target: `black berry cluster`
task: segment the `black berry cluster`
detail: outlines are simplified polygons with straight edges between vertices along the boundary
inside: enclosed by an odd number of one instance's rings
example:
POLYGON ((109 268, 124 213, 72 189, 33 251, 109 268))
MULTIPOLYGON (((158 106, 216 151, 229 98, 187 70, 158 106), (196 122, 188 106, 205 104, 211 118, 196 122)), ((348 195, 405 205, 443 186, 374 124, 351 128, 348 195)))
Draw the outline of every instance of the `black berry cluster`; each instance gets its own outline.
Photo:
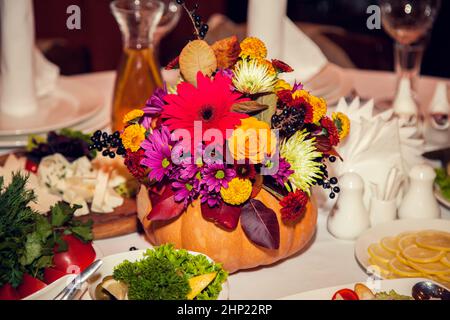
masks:
MULTIPOLYGON (((330 177, 329 179, 329 174, 327 170, 327 166, 323 163, 322 170, 323 177, 322 179, 317 181, 317 185, 322 186, 322 188, 326 190, 330 190, 330 194, 329 195, 330 199, 334 199, 336 196, 336 194, 340 192, 340 189, 338 185, 338 179, 335 177, 330 177)), ((327 159, 331 162, 335 162, 337 160, 335 156, 331 156, 327 159)))
POLYGON ((299 130, 303 127, 305 118, 305 109, 300 107, 292 106, 288 106, 280 102, 279 102, 277 106, 277 110, 271 119, 272 124, 272 128, 279 130, 280 138, 288 138, 295 134, 299 130))
POLYGON ((102 132, 101 130, 97 130, 91 137, 92 142, 89 146, 89 150, 96 150, 100 153, 101 151, 103 156, 108 156, 111 158, 115 158, 116 154, 122 156, 126 154, 126 151, 123 145, 121 140, 119 131, 114 132, 113 134, 109 134, 106 132, 102 132))
POLYGON ((197 9, 198 11, 199 5, 195 4, 192 9, 193 10, 189 10, 186 5, 184 0, 176 0, 176 3, 184 8, 190 17, 195 29, 195 35, 200 39, 204 39, 209 29, 209 26, 201 20, 201 16, 197 14, 197 9))

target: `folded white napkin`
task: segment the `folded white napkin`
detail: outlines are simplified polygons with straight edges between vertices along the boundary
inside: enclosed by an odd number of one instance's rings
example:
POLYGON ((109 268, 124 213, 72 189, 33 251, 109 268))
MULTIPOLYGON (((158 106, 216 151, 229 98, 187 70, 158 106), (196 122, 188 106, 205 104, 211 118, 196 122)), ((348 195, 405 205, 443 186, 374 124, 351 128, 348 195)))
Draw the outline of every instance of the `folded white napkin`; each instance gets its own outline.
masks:
POLYGON ((18 0, 14 1, 6 0, 0 0, 0 29, 1 38, 0 55, 1 59, 0 76, 0 112, 7 115, 20 117, 30 115, 38 111, 38 98, 50 94, 55 88, 59 75, 59 68, 55 65, 49 62, 34 45, 34 20, 32 4, 32 0, 18 0))
POLYGON ((269 54, 269 58, 274 58, 282 60, 290 65, 295 71, 292 73, 284 75, 285 80, 292 82, 295 80, 305 82, 320 71, 327 63, 327 59, 316 44, 299 29, 286 15, 287 0, 250 0, 248 8, 248 35, 257 37, 264 41, 267 47, 269 54))

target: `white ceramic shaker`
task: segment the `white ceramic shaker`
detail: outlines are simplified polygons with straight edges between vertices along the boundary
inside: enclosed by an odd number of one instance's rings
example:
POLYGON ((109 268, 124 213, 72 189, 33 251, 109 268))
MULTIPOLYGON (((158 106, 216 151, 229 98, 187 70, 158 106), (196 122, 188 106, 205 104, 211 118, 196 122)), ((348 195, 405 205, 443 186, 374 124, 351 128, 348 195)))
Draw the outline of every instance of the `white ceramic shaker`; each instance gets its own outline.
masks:
POLYGON ((433 186, 436 174, 432 167, 422 164, 413 167, 409 173, 410 183, 409 189, 403 200, 398 213, 400 219, 434 219, 440 217, 440 208, 433 192, 433 186))
POLYGON ((356 239, 364 230, 368 229, 370 225, 369 214, 363 203, 364 183, 361 177, 357 173, 349 172, 343 175, 339 180, 339 185, 341 189, 338 199, 328 218, 328 229, 331 234, 338 239, 351 240, 356 239))

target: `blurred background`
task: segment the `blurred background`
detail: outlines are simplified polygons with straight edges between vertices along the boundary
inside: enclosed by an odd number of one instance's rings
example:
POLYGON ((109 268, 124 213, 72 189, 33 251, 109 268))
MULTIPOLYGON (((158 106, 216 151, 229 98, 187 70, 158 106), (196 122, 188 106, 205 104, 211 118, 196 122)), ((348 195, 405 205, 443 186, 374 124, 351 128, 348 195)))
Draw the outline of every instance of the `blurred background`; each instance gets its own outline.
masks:
MULTIPOLYGON (((110 10, 110 0, 34 0, 36 29, 38 44, 48 59, 61 67, 61 73, 66 75, 116 69, 122 50, 121 34, 110 10), (66 29, 67 7, 74 4, 81 8, 81 30, 70 30, 66 29)), ((343 67, 378 70, 393 70, 393 40, 382 30, 370 30, 365 26, 368 15, 365 11, 369 5, 376 4, 377 0, 288 0, 288 16, 312 39, 316 42, 330 61, 343 67)), ((204 21, 209 21, 211 31, 206 40, 211 41, 236 33, 239 38, 244 38, 246 30, 247 0, 196 0, 200 7, 198 11, 204 21)), ((422 74, 450 78, 450 43, 448 35, 450 28, 450 1, 442 1, 442 7, 431 34, 422 65, 422 74)), ((159 51, 159 58, 162 65, 173 59, 191 37, 192 29, 191 24, 186 15, 181 15, 180 21, 173 31, 162 39, 159 51)))

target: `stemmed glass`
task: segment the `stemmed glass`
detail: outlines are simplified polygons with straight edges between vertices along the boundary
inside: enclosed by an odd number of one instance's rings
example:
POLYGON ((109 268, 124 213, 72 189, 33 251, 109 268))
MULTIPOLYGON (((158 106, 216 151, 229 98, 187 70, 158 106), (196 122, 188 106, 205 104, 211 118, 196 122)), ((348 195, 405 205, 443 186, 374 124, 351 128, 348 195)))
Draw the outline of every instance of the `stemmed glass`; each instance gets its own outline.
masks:
POLYGON ((380 0, 381 16, 382 25, 386 32, 396 41, 395 46, 395 69, 397 76, 397 88, 401 79, 408 78, 411 85, 411 90, 414 96, 417 91, 417 81, 420 71, 427 36, 433 25, 436 16, 440 8, 441 0, 380 0))
POLYGON ((164 9, 162 17, 160 21, 157 26, 154 36, 153 40, 153 44, 156 52, 158 52, 159 44, 162 38, 175 28, 180 18, 181 10, 182 8, 176 4, 175 0, 160 0, 164 5, 164 9))

